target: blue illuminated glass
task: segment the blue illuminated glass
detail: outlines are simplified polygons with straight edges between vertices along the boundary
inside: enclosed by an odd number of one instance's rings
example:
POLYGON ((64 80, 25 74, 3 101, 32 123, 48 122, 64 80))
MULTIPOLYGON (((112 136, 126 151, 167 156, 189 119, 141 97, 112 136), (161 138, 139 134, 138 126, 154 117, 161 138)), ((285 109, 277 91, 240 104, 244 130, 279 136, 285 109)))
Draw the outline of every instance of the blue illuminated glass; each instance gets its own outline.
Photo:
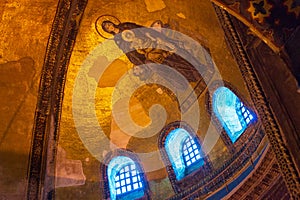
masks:
POLYGON ((136 190, 143 187, 143 184, 141 180, 140 176, 137 172, 134 164, 130 164, 132 165, 127 165, 125 166, 116 174, 115 179, 116 192, 117 196, 131 191, 136 190))
POLYGON ((225 87, 220 87, 214 92, 213 99, 213 110, 219 120, 226 131, 229 137, 233 143, 240 137, 250 123, 255 121, 255 116, 240 100, 231 90, 225 87))
POLYGON ((243 103, 239 101, 238 103, 237 101, 237 112, 241 117, 242 115, 243 120, 245 121, 247 125, 251 123, 254 119, 253 114, 251 114, 249 110, 245 107, 243 103))
POLYGON ((142 177, 133 160, 127 157, 123 156, 117 156, 111 160, 109 164, 107 169, 109 185, 110 193, 111 200, 128 200, 141 198, 144 194, 144 183, 142 177))
POLYGON ((202 155, 200 146, 190 135, 187 131, 181 128, 179 128, 174 130, 169 133, 166 139, 165 148, 167 153, 173 169, 177 180, 181 180, 183 178, 187 175, 196 170, 205 163, 201 156, 202 155))
POLYGON ((195 163, 202 158, 201 157, 199 149, 200 149, 190 135, 184 142, 182 150, 183 151, 183 155, 186 166, 188 167, 194 163, 195 163))

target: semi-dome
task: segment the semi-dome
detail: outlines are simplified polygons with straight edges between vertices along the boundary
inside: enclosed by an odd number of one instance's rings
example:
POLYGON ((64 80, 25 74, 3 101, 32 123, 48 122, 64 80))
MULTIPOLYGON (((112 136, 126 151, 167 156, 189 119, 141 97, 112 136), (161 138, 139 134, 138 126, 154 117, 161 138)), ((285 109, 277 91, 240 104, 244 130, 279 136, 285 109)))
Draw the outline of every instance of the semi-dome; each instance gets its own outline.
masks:
POLYGON ((299 89, 299 5, 294 1, 277 2, 263 0, 243 1, 200 0, 184 1, 161 0, 113 1, 106 0, 58 1, 18 1, 6 0, 0 8, 1 19, 0 60, 2 101, 0 146, 1 162, 0 199, 193 199, 290 199, 299 197, 299 137, 297 133, 300 128, 299 89))

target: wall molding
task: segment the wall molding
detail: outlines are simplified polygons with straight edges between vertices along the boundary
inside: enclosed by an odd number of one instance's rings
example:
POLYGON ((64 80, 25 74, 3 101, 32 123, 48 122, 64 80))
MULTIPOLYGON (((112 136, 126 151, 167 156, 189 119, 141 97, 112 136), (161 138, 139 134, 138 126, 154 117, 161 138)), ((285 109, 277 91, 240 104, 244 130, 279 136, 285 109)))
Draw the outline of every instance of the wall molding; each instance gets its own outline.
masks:
POLYGON ((88 0, 60 0, 56 12, 48 42, 43 66, 40 81, 39 90, 34 123, 28 170, 27 199, 54 199, 55 177, 55 159, 58 142, 58 135, 64 89, 66 75, 70 58, 80 24, 81 18, 88 0))
POLYGON ((227 40, 244 79, 250 93, 250 95, 258 113, 258 117, 262 123, 262 126, 268 138, 271 145, 273 151, 275 152, 276 158, 289 191, 292 197, 296 199, 298 197, 300 185, 299 181, 299 177, 296 166, 288 149, 284 141, 284 133, 282 132, 274 114, 270 106, 262 88, 259 80, 256 74, 249 58, 243 46, 241 39, 231 18, 230 14, 223 9, 215 5, 214 6, 215 10, 225 34, 227 40))

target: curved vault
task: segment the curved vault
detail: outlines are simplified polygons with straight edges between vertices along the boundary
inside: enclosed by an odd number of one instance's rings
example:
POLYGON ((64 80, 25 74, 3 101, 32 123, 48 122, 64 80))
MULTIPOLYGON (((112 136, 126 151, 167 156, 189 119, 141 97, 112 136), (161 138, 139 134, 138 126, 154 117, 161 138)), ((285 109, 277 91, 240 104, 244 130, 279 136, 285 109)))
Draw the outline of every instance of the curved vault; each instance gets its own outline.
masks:
MULTIPOLYGON (((262 120, 262 124, 276 152, 281 152, 277 158, 282 164, 278 166, 283 170, 287 170, 286 176, 297 177, 290 154, 286 150, 272 113, 269 108, 257 78, 241 49, 235 47, 243 45, 237 36, 235 31, 237 22, 224 11, 218 7, 213 8, 209 1, 195 1, 192 5, 189 3, 179 2, 175 5, 166 0, 153 5, 148 1, 127 2, 127 4, 92 1, 70 2, 66 0, 59 3, 48 46, 41 81, 34 128, 31 156, 29 163, 28 199, 40 196, 39 188, 43 188, 44 198, 53 196, 80 195, 72 191, 72 187, 61 187, 57 181, 55 190, 55 174, 61 178, 73 177, 71 181, 61 181, 67 185, 81 185, 85 180, 81 195, 87 195, 86 191, 93 189, 95 193, 89 194, 91 199, 100 197, 98 169, 99 163, 87 150, 78 137, 72 117, 72 100, 73 82, 77 76, 77 72, 87 55, 102 41, 94 27, 96 19, 103 14, 108 14, 119 17, 121 21, 132 21, 148 27, 154 20, 160 19, 175 29, 190 36, 208 49, 223 79, 230 83, 243 97, 251 105, 257 106, 257 111, 262 120), (219 24, 215 12, 223 23, 225 35, 233 50, 236 62, 227 47, 222 29, 219 24), (282 165, 290 160, 287 169, 282 169, 282 165), (66 166, 77 166, 72 170, 66 166), (57 144, 64 151, 57 150, 57 144), (198 12, 200 7, 206 12, 198 12), (242 74, 238 73, 241 67, 242 74), (65 169, 65 173, 59 174, 65 169), (40 184, 41 179, 44 185, 40 184), (46 169, 42 163, 46 164, 46 169), (233 72, 237 75, 232 76, 233 72)), ((113 87, 117 80, 131 68, 130 62, 123 56, 112 63, 98 84, 96 94, 96 111, 99 123, 108 137, 117 142, 119 146, 125 147, 139 153, 145 153, 157 150, 157 133, 150 138, 128 137, 125 133, 121 143, 118 138, 122 131, 120 131, 111 117, 111 104, 110 99, 113 87)), ((150 122, 149 109, 154 102, 165 105, 168 114, 167 123, 179 119, 181 114, 178 110, 178 103, 174 98, 174 94, 167 89, 154 84, 145 86, 136 91, 130 101, 130 110, 134 121, 141 126, 147 126, 150 122)), ((154 192, 153 197, 171 197, 174 193, 167 179, 165 169, 161 168, 147 173, 151 188, 154 192), (164 192, 156 188, 160 187, 165 188, 164 192)), ((197 133, 200 138, 204 138, 208 131, 216 134, 220 129, 216 128, 208 129, 210 120, 207 114, 205 96, 207 88, 203 90, 198 91, 199 97, 197 103, 200 108, 200 118, 197 133)), ((211 163, 218 169, 232 156, 232 150, 221 138, 210 152, 211 163)), ((287 181, 289 189, 296 195, 298 181, 287 181)), ((154 163, 161 161, 151 157, 145 163, 145 169, 154 163)), ((41 22, 49 25, 51 14, 45 14, 41 22)), ((41 60, 34 52, 29 52, 34 60, 40 64, 41 60)), ((18 71, 18 61, 23 71, 22 59, 14 58, 18 71)), ((5 3, 6 7, 20 7, 20 5, 5 3)), ((278 172, 278 167, 272 165, 274 170, 278 172)), ((240 5, 230 1, 229 5, 240 5)), ((220 78, 215 76, 212 80, 220 78)), ((27 22, 23 24, 29 26, 27 22)), ((208 81, 208 85, 213 82, 208 81)))

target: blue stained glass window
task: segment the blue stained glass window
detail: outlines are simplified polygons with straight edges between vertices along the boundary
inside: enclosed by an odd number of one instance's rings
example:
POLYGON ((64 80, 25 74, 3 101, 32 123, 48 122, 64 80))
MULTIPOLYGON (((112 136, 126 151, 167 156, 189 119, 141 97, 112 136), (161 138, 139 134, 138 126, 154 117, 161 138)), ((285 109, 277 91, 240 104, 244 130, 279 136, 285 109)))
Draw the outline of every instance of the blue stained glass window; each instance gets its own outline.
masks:
POLYGON ((127 157, 123 156, 117 156, 110 161, 107 171, 108 171, 109 186, 111 199, 114 200, 120 199, 125 200, 137 199, 143 196, 144 196, 144 185, 142 177, 139 170, 137 168, 135 162, 131 159, 127 157))
POLYGON ((115 178, 116 194, 119 195, 138 189, 143 187, 143 184, 141 180, 140 176, 137 172, 134 164, 130 164, 125 166, 116 174, 115 178))
POLYGON ((220 87, 214 92, 213 99, 213 110, 219 120, 226 131, 229 137, 233 143, 240 137, 250 123, 255 121, 255 116, 240 100, 231 90, 225 87, 220 87))
POLYGON ((254 120, 253 114, 250 113, 250 112, 244 105, 241 101, 237 102, 237 107, 238 105, 237 112, 240 112, 240 115, 244 118, 244 122, 245 121, 247 125, 254 120))
POLYGON ((182 150, 183 151, 183 155, 185 163, 187 167, 191 165, 197 161, 201 159, 201 157, 198 145, 195 142, 190 135, 189 137, 185 139, 182 150))
POLYGON ((200 146, 197 141, 195 141, 185 129, 179 128, 174 130, 169 133, 166 139, 165 148, 166 150, 177 180, 181 180, 183 178, 187 175, 196 170, 205 163, 204 162, 201 155, 203 155, 200 146))

